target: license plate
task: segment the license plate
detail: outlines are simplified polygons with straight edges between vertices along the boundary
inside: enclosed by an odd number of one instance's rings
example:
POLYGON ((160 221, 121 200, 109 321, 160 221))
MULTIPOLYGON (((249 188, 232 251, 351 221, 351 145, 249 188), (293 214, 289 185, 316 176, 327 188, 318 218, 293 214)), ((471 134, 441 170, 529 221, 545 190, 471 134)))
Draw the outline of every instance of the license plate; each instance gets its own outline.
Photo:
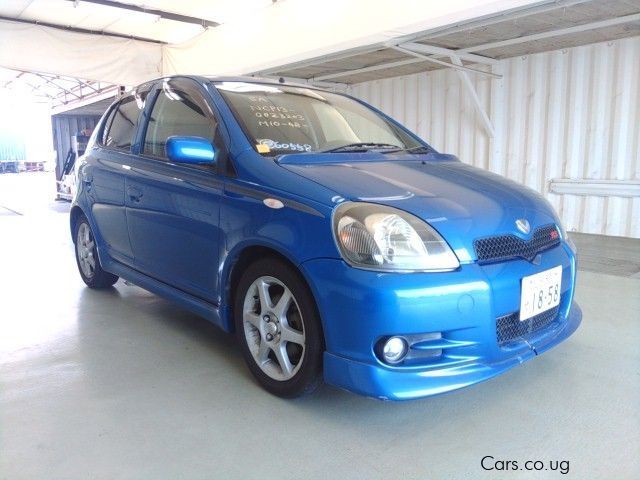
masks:
POLYGON ((562 266, 558 266, 533 275, 522 277, 520 313, 519 320, 523 321, 555 307, 559 305, 560 299, 562 271, 562 266))

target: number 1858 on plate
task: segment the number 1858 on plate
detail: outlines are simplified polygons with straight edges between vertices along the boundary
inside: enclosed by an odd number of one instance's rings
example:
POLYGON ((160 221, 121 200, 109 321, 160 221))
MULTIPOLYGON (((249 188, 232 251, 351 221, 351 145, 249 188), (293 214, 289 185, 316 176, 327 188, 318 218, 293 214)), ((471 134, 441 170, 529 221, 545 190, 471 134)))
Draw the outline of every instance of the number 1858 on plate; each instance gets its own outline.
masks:
POLYGON ((559 305, 560 299, 562 272, 562 266, 558 266, 539 273, 522 278, 521 294, 520 315, 519 320, 523 321, 559 305))

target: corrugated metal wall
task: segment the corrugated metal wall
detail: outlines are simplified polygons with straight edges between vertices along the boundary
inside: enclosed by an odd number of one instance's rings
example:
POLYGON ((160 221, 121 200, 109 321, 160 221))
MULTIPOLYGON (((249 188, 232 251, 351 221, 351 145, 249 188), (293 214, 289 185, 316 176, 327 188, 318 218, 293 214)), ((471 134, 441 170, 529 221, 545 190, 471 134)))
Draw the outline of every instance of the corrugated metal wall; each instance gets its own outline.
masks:
POLYGON ((640 37, 503 60, 492 71, 503 74, 502 80, 470 75, 479 96, 495 127, 496 135, 492 140, 487 136, 456 71, 450 69, 353 85, 349 92, 376 106, 397 119, 441 151, 458 155, 462 161, 491 170, 543 192, 559 213, 569 231, 640 237, 640 197, 559 195, 549 192, 549 180, 562 178, 628 180, 640 180, 640 37))
POLYGON ((54 148, 56 151, 56 175, 58 176, 64 164, 64 162, 71 147, 71 137, 77 134, 82 130, 86 128, 93 129, 100 119, 100 116, 88 115, 68 115, 61 114, 51 116, 54 141, 54 148))

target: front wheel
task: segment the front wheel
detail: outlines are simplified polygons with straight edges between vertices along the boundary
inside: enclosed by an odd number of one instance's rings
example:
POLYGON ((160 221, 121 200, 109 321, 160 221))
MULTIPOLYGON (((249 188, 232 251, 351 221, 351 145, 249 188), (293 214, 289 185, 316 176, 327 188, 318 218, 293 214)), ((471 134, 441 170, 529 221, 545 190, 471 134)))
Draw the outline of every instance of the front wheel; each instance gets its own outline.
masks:
POLYGON ((81 215, 76 222, 75 235, 75 254, 79 272, 85 284, 91 288, 106 288, 111 286, 117 282, 118 278, 117 276, 103 270, 98 257, 95 238, 87 219, 84 215, 81 215))
POLYGON ((314 300, 300 274, 284 262, 274 259, 263 259, 249 266, 240 279, 234 304, 235 326, 245 360, 254 376, 265 389, 278 396, 290 398, 308 394, 314 391, 321 382, 322 356, 324 348, 322 331, 314 300))

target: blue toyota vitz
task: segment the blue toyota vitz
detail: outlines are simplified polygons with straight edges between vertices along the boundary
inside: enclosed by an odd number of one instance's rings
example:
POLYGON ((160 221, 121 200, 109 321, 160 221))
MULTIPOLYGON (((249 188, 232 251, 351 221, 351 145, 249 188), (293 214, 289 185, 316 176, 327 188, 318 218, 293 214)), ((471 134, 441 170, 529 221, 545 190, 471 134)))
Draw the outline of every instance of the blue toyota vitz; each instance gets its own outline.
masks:
POLYGON ((573 301, 576 271, 575 250, 552 207, 534 191, 440 153, 385 114, 353 98, 302 85, 249 78, 214 78, 179 76, 145 83, 116 101, 101 119, 77 168, 78 182, 70 219, 79 273, 90 288, 111 287, 120 276, 203 316, 226 331, 236 333, 249 369, 266 390, 287 398, 309 393, 322 381, 366 396, 398 400, 435 395, 486 380, 538 355, 569 337, 581 322, 581 311, 573 301))

